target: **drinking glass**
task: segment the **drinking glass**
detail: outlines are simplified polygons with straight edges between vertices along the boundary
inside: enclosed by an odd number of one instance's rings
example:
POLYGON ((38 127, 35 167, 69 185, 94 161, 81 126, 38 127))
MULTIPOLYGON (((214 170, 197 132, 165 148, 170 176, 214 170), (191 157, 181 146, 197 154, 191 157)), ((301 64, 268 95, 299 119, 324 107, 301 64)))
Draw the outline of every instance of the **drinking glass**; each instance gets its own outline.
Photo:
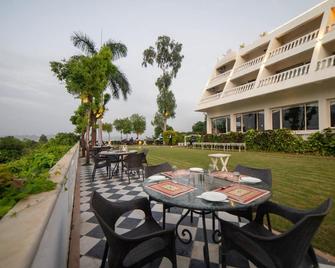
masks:
POLYGON ((240 172, 235 172, 237 171, 233 172, 234 179, 239 185, 240 183, 240 172))

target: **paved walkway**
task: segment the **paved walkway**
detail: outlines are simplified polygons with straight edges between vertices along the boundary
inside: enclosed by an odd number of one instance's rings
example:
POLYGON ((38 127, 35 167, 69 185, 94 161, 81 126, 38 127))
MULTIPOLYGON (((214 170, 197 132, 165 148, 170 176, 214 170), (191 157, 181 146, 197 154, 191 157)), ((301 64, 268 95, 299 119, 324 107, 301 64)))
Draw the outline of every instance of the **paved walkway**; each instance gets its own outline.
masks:
MULTIPOLYGON (((93 213, 90 209, 89 201, 92 192, 95 190, 111 201, 131 200, 137 197, 147 196, 143 191, 141 186, 142 180, 133 180, 128 185, 128 179, 124 177, 123 181, 114 177, 110 180, 106 179, 105 169, 97 170, 95 181, 91 183, 91 177, 93 165, 87 166, 79 165, 81 178, 80 191, 80 209, 81 213, 80 240, 80 266, 83 268, 93 268, 100 267, 105 241, 104 235, 93 213)), ((179 268, 191 268, 204 267, 202 245, 203 247, 203 233, 202 224, 197 215, 194 215, 193 224, 190 223, 190 218, 186 217, 182 224, 181 229, 187 228, 192 234, 194 238, 192 242, 188 245, 183 244, 177 240, 176 244, 177 252, 177 260, 179 268)), ((116 232, 123 233, 141 224, 144 215, 135 209, 134 211, 123 216, 118 220, 116 232)), ((245 268, 256 267, 236 254, 235 254, 228 259, 229 267, 241 267, 245 268)), ((211 267, 215 268, 219 266, 218 246, 210 241, 209 247, 210 253, 211 267)), ((166 224, 173 226, 177 222, 183 210, 178 208, 171 208, 170 213, 167 213, 166 224)), ((152 203, 152 212, 155 219, 160 222, 162 218, 162 206, 157 203, 152 203)), ((237 217, 221 212, 219 216, 231 221, 237 222, 237 217)), ((207 220, 208 236, 211 240, 211 219, 210 214, 207 220)), ((168 260, 163 259, 161 267, 171 267, 168 260)), ((323 264, 320 267, 326 268, 335 266, 331 266, 323 264)), ((322 259, 321 262, 326 263, 322 259)))

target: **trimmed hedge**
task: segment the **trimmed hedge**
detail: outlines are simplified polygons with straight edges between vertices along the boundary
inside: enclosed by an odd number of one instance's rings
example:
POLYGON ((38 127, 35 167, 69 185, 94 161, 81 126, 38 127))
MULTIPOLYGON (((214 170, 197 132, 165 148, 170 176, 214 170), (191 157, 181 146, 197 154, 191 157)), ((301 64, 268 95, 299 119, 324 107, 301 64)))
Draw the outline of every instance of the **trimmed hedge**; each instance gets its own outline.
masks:
POLYGON ((258 151, 282 152, 293 153, 310 153, 328 156, 335 156, 335 131, 329 128, 322 131, 312 134, 305 140, 300 136, 287 129, 281 129, 261 131, 249 130, 245 133, 237 132, 229 132, 231 133, 217 135, 209 134, 202 136, 201 141, 204 142, 233 143, 245 142, 248 149, 258 151))

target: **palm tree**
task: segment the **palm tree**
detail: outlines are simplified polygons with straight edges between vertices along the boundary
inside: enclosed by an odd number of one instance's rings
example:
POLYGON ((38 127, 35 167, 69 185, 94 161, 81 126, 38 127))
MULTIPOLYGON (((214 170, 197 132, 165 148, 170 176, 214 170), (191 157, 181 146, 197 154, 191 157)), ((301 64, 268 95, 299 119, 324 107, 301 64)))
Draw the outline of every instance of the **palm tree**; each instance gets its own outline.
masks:
MULTIPOLYGON (((111 72, 109 79, 108 87, 110 88, 112 97, 115 99, 119 99, 121 93, 124 99, 127 100, 127 95, 131 93, 131 88, 127 79, 125 75, 118 67, 114 66, 115 68, 114 72, 111 72)), ((93 55, 99 52, 93 40, 85 34, 81 32, 74 32, 71 38, 73 45, 81 50, 88 55, 93 55)), ((112 54, 112 61, 122 58, 127 56, 127 48, 124 44, 120 42, 116 42, 112 40, 108 40, 108 41, 101 45, 106 46, 111 50, 112 54)), ((99 131, 102 135, 102 128, 101 117, 99 120, 99 131)), ((95 128, 92 134, 92 141, 95 142, 96 133, 95 135, 95 128)))

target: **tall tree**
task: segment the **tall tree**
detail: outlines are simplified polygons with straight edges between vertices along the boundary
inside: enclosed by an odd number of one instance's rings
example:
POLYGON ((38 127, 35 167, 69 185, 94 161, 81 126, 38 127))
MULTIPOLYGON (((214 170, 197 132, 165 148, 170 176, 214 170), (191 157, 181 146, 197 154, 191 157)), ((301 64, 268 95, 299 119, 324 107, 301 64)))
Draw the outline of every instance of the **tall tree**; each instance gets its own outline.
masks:
POLYGON ((175 117, 176 101, 173 92, 169 89, 171 85, 173 77, 175 78, 181 66, 181 63, 184 57, 181 53, 182 48, 182 44, 178 43, 167 36, 159 36, 155 44, 156 48, 151 46, 143 52, 143 59, 142 66, 147 67, 148 65, 152 65, 157 64, 158 68, 162 70, 162 74, 157 79, 155 84, 159 90, 159 94, 157 98, 158 111, 161 115, 163 119, 163 129, 165 132, 167 124, 167 119, 175 117))
POLYGON ((120 132, 121 137, 120 139, 122 140, 123 129, 122 120, 123 119, 115 119, 113 123, 114 126, 117 131, 120 132))
MULTIPOLYGON (((112 98, 119 99, 121 93, 124 99, 127 99, 127 95, 130 94, 131 90, 129 83, 126 77, 118 67, 114 66, 115 69, 113 73, 111 73, 107 86, 111 89, 112 98)), ((79 48, 81 50, 87 55, 95 55, 98 51, 94 41, 89 37, 85 34, 81 32, 76 32, 70 37, 75 47, 79 48)), ((127 47, 123 43, 114 41, 110 39, 101 45, 107 47, 112 51, 112 61, 114 61, 127 56, 127 47)), ((98 107, 98 115, 94 116, 99 122, 99 139, 102 140, 102 120, 104 111, 106 110, 105 107, 98 107), (99 111, 103 111, 102 113, 99 111)), ((95 137, 95 128, 92 133, 95 137)), ((102 100, 106 97, 101 96, 102 100)))
MULTIPOLYGON (((60 81, 65 82, 65 85, 68 92, 76 97, 81 99, 85 109, 87 121, 86 128, 87 135, 86 144, 86 149, 89 149, 88 139, 90 127, 95 128, 97 111, 99 111, 104 104, 105 100, 101 98, 109 82, 109 79, 111 75, 115 70, 114 66, 111 61, 112 57, 112 53, 108 47, 102 47, 98 53, 91 56, 73 56, 68 60, 64 60, 60 62, 50 62, 51 69, 56 75, 60 81)), ((89 157, 87 152, 86 155, 86 162, 89 163, 89 157)))
POLYGON ((112 132, 113 128, 113 127, 112 123, 103 123, 102 129, 104 129, 102 130, 108 133, 108 141, 110 141, 110 133, 112 132))
POLYGON ((130 119, 132 123, 132 128, 134 132, 137 136, 137 140, 139 136, 139 135, 143 134, 146 128, 146 121, 145 117, 138 114, 134 114, 132 115, 131 115, 130 119))
POLYGON ((194 125, 193 123, 192 130, 192 131, 196 133, 205 134, 206 132, 206 125, 204 121, 200 121, 196 122, 194 125))
POLYGON ((123 119, 122 118, 122 123, 123 133, 127 135, 127 139, 128 138, 128 134, 130 134, 132 132, 133 128, 131 120, 127 117, 123 119))

